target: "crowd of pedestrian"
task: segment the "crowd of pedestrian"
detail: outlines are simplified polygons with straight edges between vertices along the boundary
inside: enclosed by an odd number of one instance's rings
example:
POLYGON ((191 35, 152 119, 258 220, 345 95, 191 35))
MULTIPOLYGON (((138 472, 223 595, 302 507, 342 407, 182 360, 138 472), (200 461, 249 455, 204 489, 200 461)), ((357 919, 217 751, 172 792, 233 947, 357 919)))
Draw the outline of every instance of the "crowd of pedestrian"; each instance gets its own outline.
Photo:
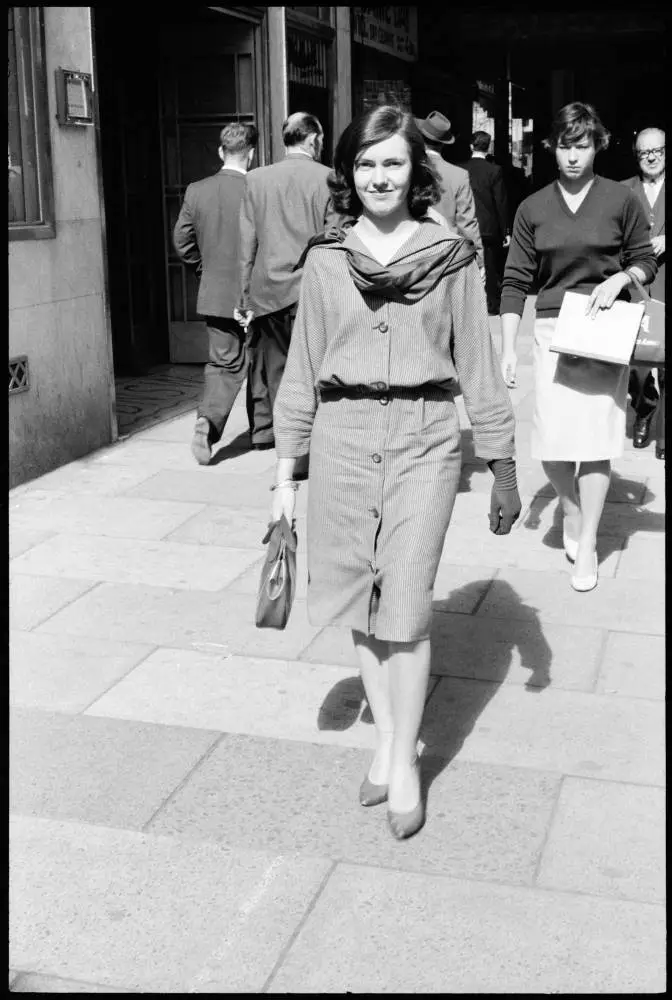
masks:
POLYGON ((390 831, 399 840, 415 834, 425 822, 416 749, 428 685, 433 587, 461 474, 460 428, 454 398, 459 386, 472 427, 475 450, 493 472, 489 527, 494 535, 508 534, 520 513, 514 454, 514 415, 507 387, 516 385, 516 333, 531 286, 538 288, 534 334, 535 407, 532 448, 557 492, 564 517, 563 538, 574 590, 584 592, 598 585, 596 538, 610 479, 610 462, 623 452, 628 391, 636 413, 635 446, 642 446, 657 406, 656 454, 664 459, 664 372, 629 375, 627 367, 570 360, 549 350, 564 292, 584 292, 591 315, 629 297, 634 277, 664 298, 664 132, 647 127, 634 138, 639 175, 621 184, 594 173, 595 156, 609 144, 609 134, 592 106, 575 102, 559 110, 546 144, 558 167, 557 181, 521 200, 512 219, 503 169, 488 160, 490 135, 474 132, 471 158, 462 168, 446 163, 441 150, 454 141, 449 120, 436 111, 419 120, 397 107, 377 106, 354 119, 337 142, 332 171, 321 163, 323 128, 315 116, 297 111, 283 124, 284 159, 249 172, 258 138, 253 125, 228 124, 220 135, 221 171, 188 187, 173 238, 179 255, 201 275, 198 308, 208 326, 211 350, 191 448, 198 463, 207 464, 245 377, 252 447, 275 447, 278 458, 270 518, 293 520, 298 483, 310 474, 307 521, 308 615, 313 625, 350 628, 377 737, 374 759, 359 791, 362 806, 387 802, 390 831), (495 352, 488 315, 501 314, 502 354, 495 352))

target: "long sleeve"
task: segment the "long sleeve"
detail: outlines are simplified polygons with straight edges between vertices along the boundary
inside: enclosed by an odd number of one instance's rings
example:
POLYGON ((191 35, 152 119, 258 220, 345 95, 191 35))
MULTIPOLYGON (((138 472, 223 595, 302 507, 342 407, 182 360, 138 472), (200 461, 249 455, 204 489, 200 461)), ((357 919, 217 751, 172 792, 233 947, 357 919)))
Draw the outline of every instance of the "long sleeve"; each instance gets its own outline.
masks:
POLYGON ((254 209, 249 184, 246 182, 245 191, 241 203, 239 217, 239 267, 240 289, 240 308, 245 312, 250 306, 250 291, 251 277, 256 257, 258 245, 254 215, 254 209))
POLYGON ((636 265, 646 272, 649 283, 655 278, 658 266, 651 242, 650 227, 643 208, 637 196, 632 191, 624 206, 623 215, 623 228, 622 265, 624 269, 636 265))
POLYGON ((509 248, 502 285, 500 314, 514 313, 522 317, 526 297, 537 273, 537 259, 533 227, 524 203, 516 211, 511 242, 509 248))
POLYGON ((275 404, 273 418, 277 458, 297 458, 308 453, 312 428, 318 401, 316 386, 317 376, 326 350, 327 336, 325 317, 325 298, 315 260, 315 250, 308 255, 303 271, 296 318, 293 327, 287 361, 275 404))
POLYGON ((513 457, 515 449, 515 419, 509 394, 502 377, 499 362, 494 350, 488 318, 486 300, 476 264, 472 262, 454 274, 450 290, 450 301, 452 317, 452 356, 472 430, 476 455, 484 460, 513 457))
POLYGON ((190 202, 190 192, 188 187, 173 233, 173 241, 176 252, 183 262, 194 269, 200 277, 202 270, 202 261, 201 252, 198 244, 193 215, 193 209, 190 202))
POLYGON ((476 216, 474 197, 468 177, 457 186, 455 197, 455 222, 460 233, 472 241, 476 249, 478 267, 483 267, 483 244, 476 216))
POLYGON ((503 176, 503 171, 499 168, 493 180, 493 196, 498 214, 500 227, 502 235, 506 234, 508 230, 508 205, 507 194, 503 176))

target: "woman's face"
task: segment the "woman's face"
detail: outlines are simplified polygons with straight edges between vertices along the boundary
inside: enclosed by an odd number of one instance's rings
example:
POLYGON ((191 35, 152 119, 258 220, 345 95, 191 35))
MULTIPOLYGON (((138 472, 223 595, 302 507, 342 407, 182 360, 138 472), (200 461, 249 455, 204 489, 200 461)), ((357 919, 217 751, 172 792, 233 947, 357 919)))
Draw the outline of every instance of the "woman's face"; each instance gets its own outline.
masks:
POLYGON ((353 175, 356 192, 362 204, 364 213, 379 218, 390 216, 401 209, 407 209, 407 198, 411 183, 412 165, 410 150, 406 140, 398 133, 387 139, 363 149, 355 159, 353 175))
POLYGON ((588 180, 593 174, 593 164, 596 153, 593 137, 585 136, 570 143, 559 142, 555 150, 556 162, 561 176, 567 180, 576 181, 582 179, 588 180))

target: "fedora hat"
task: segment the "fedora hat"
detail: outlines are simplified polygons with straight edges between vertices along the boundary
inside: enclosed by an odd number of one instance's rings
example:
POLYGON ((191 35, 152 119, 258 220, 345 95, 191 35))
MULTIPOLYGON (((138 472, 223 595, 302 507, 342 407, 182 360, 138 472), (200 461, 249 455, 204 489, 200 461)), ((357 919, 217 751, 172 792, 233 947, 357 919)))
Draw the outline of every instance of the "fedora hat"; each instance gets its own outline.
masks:
POLYGON ((424 119, 415 119, 417 126, 425 138, 444 144, 453 144, 456 140, 452 133, 450 121, 441 113, 437 111, 433 111, 424 119))

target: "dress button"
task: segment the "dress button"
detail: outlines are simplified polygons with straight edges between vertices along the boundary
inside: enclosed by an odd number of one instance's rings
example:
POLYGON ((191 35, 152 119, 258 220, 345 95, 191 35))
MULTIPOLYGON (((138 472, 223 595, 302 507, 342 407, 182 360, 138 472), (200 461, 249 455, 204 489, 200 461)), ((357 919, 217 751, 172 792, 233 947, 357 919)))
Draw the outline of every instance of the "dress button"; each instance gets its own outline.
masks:
POLYGON ((381 381, 379 381, 375 383, 374 382, 373 386, 376 390, 380 391, 384 391, 388 388, 386 383, 381 381))
POLYGON ((379 399, 380 404, 383 405, 387 405, 389 402, 389 397, 385 396, 381 396, 379 399))
POLYGON ((377 453, 373 453, 371 457, 372 457, 372 461, 377 464, 381 462, 382 460, 381 455, 377 453))
POLYGON ((379 324, 379 328, 380 332, 385 333, 387 332, 389 328, 387 323, 383 321, 379 324))
POLYGON ((377 519, 379 516, 379 512, 377 508, 373 507, 372 507, 368 509, 372 516, 377 519))

